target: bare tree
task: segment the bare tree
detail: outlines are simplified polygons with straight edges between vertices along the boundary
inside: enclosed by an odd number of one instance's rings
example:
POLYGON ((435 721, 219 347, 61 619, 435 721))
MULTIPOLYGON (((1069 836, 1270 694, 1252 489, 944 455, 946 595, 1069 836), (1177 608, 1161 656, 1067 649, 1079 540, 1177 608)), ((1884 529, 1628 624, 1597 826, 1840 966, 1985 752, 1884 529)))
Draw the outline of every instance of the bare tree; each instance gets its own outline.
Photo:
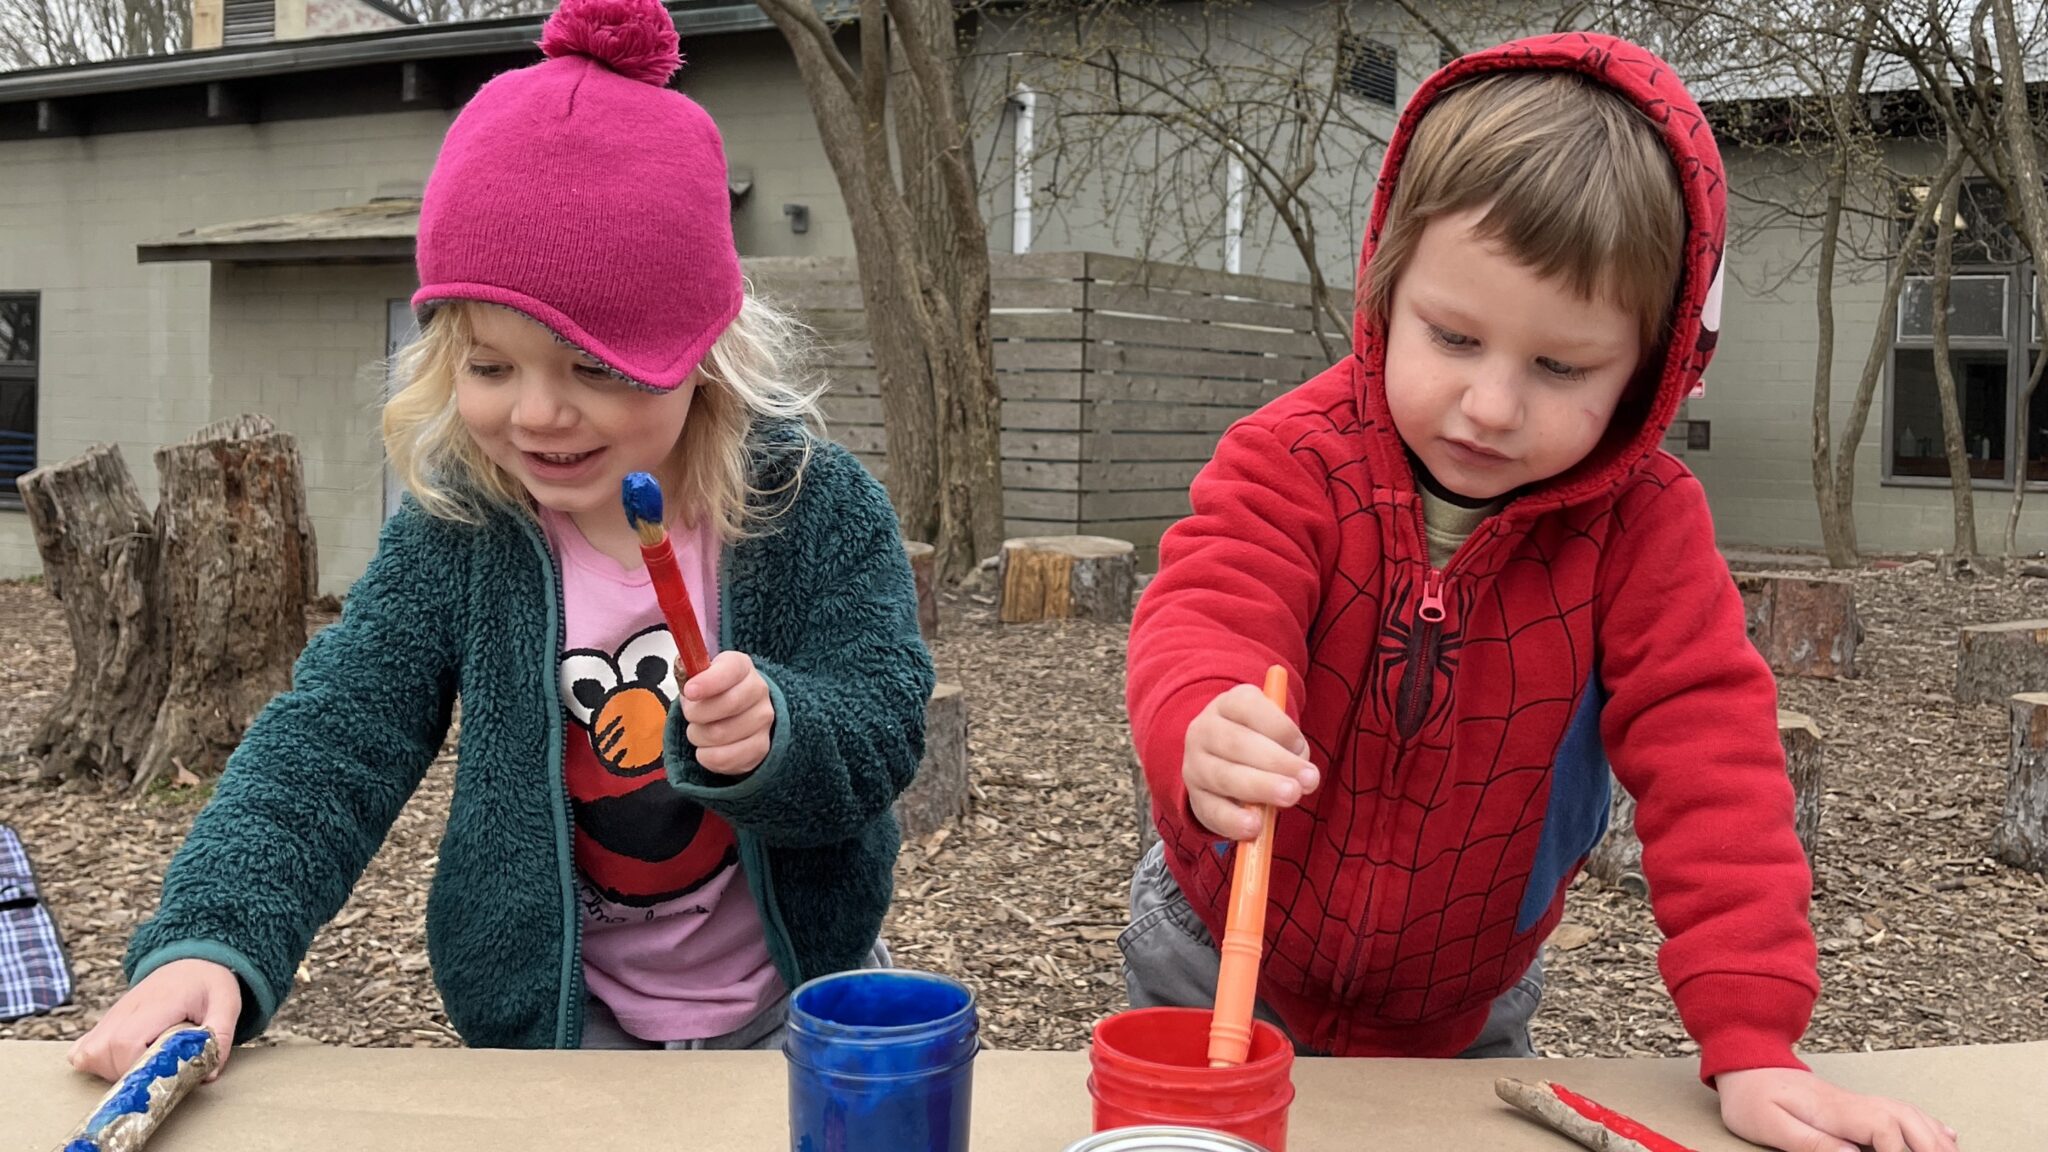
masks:
POLYGON ((990 263, 965 113, 956 11, 947 0, 862 0, 828 20, 809 0, 758 0, 791 48, 850 218, 865 316, 882 394, 890 492, 905 535, 934 544, 941 577, 959 577, 1000 548, 1003 531, 999 403, 989 329, 990 263), (839 34, 849 21, 855 24, 856 48, 839 34))
MULTIPOLYGON (((1954 371, 1951 361, 1950 314, 1956 228, 1952 224, 1958 211, 1961 182, 1951 182, 1935 214, 1936 247, 1932 272, 1932 316, 1933 364, 1942 419, 1944 452, 1950 476, 1954 525, 1953 563, 1960 567, 1976 562, 1978 550, 1975 527, 1974 480, 1966 448, 1954 371)), ((1958 163, 1964 145, 1959 132, 1946 132, 1945 165, 1958 163)))
POLYGON ((83 63, 112 58, 164 55, 183 50, 189 39, 190 0, 12 0, 0 6, 0 70, 83 63))

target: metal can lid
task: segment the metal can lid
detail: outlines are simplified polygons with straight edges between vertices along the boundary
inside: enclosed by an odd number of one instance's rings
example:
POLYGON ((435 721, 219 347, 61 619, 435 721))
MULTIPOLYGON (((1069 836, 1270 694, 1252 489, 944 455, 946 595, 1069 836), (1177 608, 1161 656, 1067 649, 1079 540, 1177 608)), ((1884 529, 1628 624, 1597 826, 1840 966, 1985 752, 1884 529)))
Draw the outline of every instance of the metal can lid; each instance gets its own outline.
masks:
POLYGON ((1100 1131, 1070 1146, 1065 1152, 1268 1152, 1262 1146, 1230 1134, 1206 1129, 1172 1126, 1138 1126, 1100 1131))

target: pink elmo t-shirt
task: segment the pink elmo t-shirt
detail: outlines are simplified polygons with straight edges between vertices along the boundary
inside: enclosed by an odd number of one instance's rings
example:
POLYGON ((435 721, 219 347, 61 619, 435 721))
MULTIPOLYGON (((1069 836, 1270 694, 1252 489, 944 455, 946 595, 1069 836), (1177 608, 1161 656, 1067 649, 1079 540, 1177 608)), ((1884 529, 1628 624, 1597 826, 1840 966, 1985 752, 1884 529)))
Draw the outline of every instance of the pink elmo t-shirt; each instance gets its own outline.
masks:
MULTIPOLYGON (((588 988, 633 1036, 652 1041, 702 1039, 734 1031, 781 995, 784 986, 769 956, 762 923, 742 874, 733 830, 721 818, 679 794, 668 782, 662 753, 666 718, 679 689, 678 652, 644 568, 625 569, 590 544, 567 516, 544 511, 542 519, 561 572, 566 631, 559 666, 560 697, 567 713, 565 770, 575 818, 574 844, 584 913, 584 965, 588 988)), ((708 525, 703 531, 671 526, 671 543, 697 613, 707 651, 717 653, 717 536, 708 525)))

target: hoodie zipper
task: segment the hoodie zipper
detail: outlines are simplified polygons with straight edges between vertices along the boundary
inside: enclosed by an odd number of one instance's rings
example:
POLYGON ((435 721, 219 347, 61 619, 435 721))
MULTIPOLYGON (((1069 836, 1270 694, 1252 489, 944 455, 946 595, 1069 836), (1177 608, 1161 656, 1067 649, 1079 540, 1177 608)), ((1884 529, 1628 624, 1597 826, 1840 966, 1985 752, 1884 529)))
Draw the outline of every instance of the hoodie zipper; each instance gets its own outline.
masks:
MULTIPOLYGON (((1410 619, 1406 663, 1396 695, 1396 728, 1404 743, 1418 733, 1433 695, 1435 667, 1439 657, 1447 611, 1444 595, 1451 572, 1459 567, 1478 532, 1474 531, 1440 569, 1430 562, 1426 515, 1418 479, 1415 494, 1414 524, 1417 542, 1427 567, 1420 599, 1410 619)), ((1336 989, 1340 995, 1356 982, 1361 951, 1369 965, 1372 934, 1369 919, 1373 910, 1369 903, 1355 910, 1347 922, 1361 925, 1365 932, 1352 935, 1350 954, 1338 962, 1345 976, 1336 989)), ((1370 857, 1383 858, 1394 813, 1400 807, 1383 796, 1373 822, 1370 857)), ((1335 1051, 1342 1024, 1338 1013, 1330 1011, 1311 1046, 1326 1052, 1335 1051)), ((1397 753, 1393 772, 1399 776, 1402 755, 1397 753)))
MULTIPOLYGON (((558 877, 562 891, 565 931, 555 1048, 571 1048, 580 1045, 584 988, 581 960, 583 940, 583 919, 577 896, 573 858, 573 812, 566 772, 566 747, 562 725, 562 711, 554 676, 542 675, 542 712, 548 716, 548 760, 557 787, 556 824, 558 856, 558 877)), ((551 590, 554 612, 544 658, 557 661, 566 626, 566 609, 561 581, 539 522, 530 513, 522 512, 520 525, 534 547, 551 590)))

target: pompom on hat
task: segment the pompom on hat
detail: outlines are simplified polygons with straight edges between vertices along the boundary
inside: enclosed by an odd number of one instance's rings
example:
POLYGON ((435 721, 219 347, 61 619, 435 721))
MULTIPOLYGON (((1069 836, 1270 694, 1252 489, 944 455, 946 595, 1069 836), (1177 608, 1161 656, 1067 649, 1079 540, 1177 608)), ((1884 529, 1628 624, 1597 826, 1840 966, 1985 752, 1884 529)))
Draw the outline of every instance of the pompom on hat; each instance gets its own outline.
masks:
POLYGON ((725 155, 717 128, 702 107, 665 85, 681 64, 674 21, 659 0, 565 0, 545 24, 539 45, 548 60, 495 77, 480 89, 451 125, 424 191, 416 248, 420 286, 411 303, 422 318, 448 300, 482 301, 518 310, 644 389, 669 392, 684 382, 741 309, 744 287, 732 232, 725 155))

